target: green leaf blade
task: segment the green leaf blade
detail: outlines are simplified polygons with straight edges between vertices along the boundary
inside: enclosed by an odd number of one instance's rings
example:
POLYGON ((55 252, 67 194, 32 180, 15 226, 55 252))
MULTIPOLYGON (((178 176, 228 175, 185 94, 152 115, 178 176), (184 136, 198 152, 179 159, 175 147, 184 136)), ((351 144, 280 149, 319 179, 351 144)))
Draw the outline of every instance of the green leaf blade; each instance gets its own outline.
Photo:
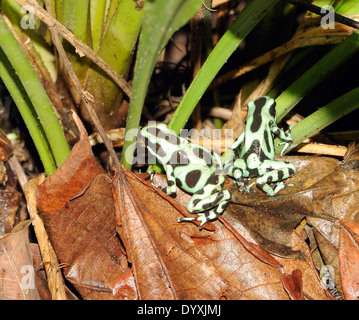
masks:
POLYGON ((194 80, 191 84, 177 109, 169 125, 178 135, 180 130, 184 127, 191 114, 206 90, 216 75, 232 54, 249 33, 261 20, 270 8, 276 4, 279 0, 250 0, 243 10, 217 44, 207 59, 194 80))
POLYGON ((184 24, 196 13, 203 0, 158 0, 156 1, 147 1, 144 8, 143 19, 143 23, 139 43, 136 61, 136 66, 133 80, 132 93, 126 125, 126 136, 123 148, 122 162, 127 168, 131 168, 133 160, 133 154, 135 147, 136 136, 133 130, 138 128, 144 102, 151 76, 159 55, 174 32, 184 24))

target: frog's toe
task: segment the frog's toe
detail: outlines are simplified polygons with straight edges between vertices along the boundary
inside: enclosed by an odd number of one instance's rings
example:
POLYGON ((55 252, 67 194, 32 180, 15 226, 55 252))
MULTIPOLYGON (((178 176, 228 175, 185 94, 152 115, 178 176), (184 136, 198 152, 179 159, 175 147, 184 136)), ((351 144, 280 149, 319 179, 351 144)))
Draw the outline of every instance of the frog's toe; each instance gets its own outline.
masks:
POLYGON ((166 194, 172 198, 176 198, 176 192, 173 192, 166 194))
POLYGON ((194 218, 185 217, 185 218, 182 217, 178 218, 178 220, 179 223, 184 222, 190 222, 197 221, 201 222, 199 228, 199 230, 202 230, 204 224, 210 221, 211 220, 207 218, 204 213, 202 213, 198 214, 198 217, 194 218))
POLYGON ((270 196, 275 196, 278 192, 284 188, 285 188, 285 184, 282 182, 278 182, 278 183, 272 186, 266 183, 262 184, 258 184, 257 182, 257 187, 270 196))
POLYGON ((183 218, 185 217, 181 217, 179 218, 178 219, 178 223, 185 222, 190 222, 197 221, 197 218, 191 218, 187 217, 183 218))

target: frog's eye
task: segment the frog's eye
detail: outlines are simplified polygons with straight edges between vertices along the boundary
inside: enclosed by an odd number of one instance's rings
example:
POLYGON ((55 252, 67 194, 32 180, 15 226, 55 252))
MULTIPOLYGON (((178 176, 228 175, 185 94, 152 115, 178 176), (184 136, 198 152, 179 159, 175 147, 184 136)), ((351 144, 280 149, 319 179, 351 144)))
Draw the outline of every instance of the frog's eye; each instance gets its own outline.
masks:
POLYGON ((269 122, 269 125, 273 125, 274 123, 273 119, 272 121, 271 119, 269 122))

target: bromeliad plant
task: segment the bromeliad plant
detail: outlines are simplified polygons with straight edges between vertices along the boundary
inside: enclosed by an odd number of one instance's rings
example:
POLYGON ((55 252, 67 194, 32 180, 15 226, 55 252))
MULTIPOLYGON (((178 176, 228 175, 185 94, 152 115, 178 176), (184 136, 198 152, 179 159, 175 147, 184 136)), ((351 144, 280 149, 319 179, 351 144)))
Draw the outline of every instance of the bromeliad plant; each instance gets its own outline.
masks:
MULTIPOLYGON (((43 164, 45 171, 48 175, 64 162, 68 155, 70 150, 55 112, 56 102, 60 102, 55 93, 51 95, 49 87, 54 90, 52 83, 62 71, 60 61, 54 62, 55 58, 48 45, 51 41, 50 33, 43 33, 39 20, 35 20, 35 12, 34 8, 38 5, 36 1, 26 1, 3 0, 1 9, 4 16, 0 16, 0 76, 8 89, 18 108, 33 139, 43 164), (48 84, 46 92, 40 81, 48 84)), ((48 0, 44 1, 47 11, 52 15, 51 19, 41 16, 44 22, 52 27, 56 18, 73 33, 76 38, 75 45, 81 41, 95 52, 98 60, 105 61, 112 73, 116 73, 118 77, 127 78, 131 65, 132 58, 141 25, 144 1, 135 2, 131 0, 94 1, 86 0, 77 1, 59 0, 48 0)), ((123 92, 115 82, 102 70, 82 53, 79 45, 75 48, 64 40, 72 66, 84 89, 90 92, 93 97, 95 111, 103 126, 108 129, 119 124, 120 119, 114 115, 119 114, 123 92)), ((80 106, 80 111, 84 120, 91 122, 89 115, 83 107, 78 92, 71 85, 72 81, 68 81, 75 104, 80 106)), ((63 72, 62 76, 67 77, 67 73, 63 72)), ((130 90, 123 90, 128 95, 130 90)))
MULTIPOLYGON (((208 0, 203 5, 201 0, 161 0, 151 1, 115 0, 99 1, 82 0, 75 3, 69 0, 44 0, 48 11, 80 40, 87 45, 116 72, 126 80, 131 70, 133 53, 137 48, 137 53, 131 93, 124 91, 131 97, 126 122, 126 135, 122 155, 122 164, 131 169, 137 134, 130 134, 138 129, 148 86, 156 63, 161 52, 175 31, 188 22, 202 5, 203 10, 208 10, 212 3, 208 0)), ((49 33, 41 34, 39 22, 33 30, 20 28, 20 22, 24 15, 18 3, 25 4, 35 0, 2 0, 2 9, 6 16, 0 18, 0 76, 10 92, 27 126, 42 160, 46 173, 51 174, 65 160, 69 153, 69 148, 59 123, 54 112, 53 103, 44 90, 38 77, 14 35, 17 33, 21 39, 30 38, 45 63, 39 65, 47 79, 55 79, 57 73, 61 73, 57 63, 51 63, 51 59, 55 59, 48 47, 51 40, 49 33)), ((276 15, 284 15, 291 7, 280 0, 250 0, 212 50, 186 92, 169 125, 177 134, 186 124, 195 107, 223 66, 251 31, 260 24, 266 24, 268 31, 264 35, 265 40, 271 37, 271 18, 276 15)), ((262 93, 276 98, 278 120, 283 119, 298 103, 359 50, 359 33, 355 31, 343 41, 330 49, 320 60, 308 67, 306 71, 293 80, 291 85, 283 90, 280 77, 275 86, 262 93)), ((85 89, 89 91, 94 97, 96 112, 106 130, 112 128, 119 123, 115 115, 119 114, 120 102, 123 98, 123 91, 95 64, 78 49, 64 41, 72 66, 85 89)), ((294 140, 292 148, 338 119, 359 107, 359 89, 354 88, 313 113, 293 128, 292 133, 294 140)), ((331 5, 338 13, 347 15, 358 14, 357 0, 337 1, 329 1, 313 1, 314 5, 331 5)), ((314 47, 306 51, 295 52, 288 60, 282 74, 290 74, 292 68, 306 61, 316 48, 314 47)), ((74 89, 70 85, 75 103, 81 105, 80 100, 74 89)), ((82 115, 85 120, 90 120, 83 110, 82 115)))
MULTIPOLYGON (((177 133, 184 127, 197 104, 221 68, 248 34, 279 1, 271 0, 250 0, 241 13, 222 37, 208 57, 182 99, 168 126, 177 133)), ((355 31, 351 36, 328 52, 325 56, 301 75, 280 95, 268 94, 276 98, 277 106, 278 121, 282 119, 310 92, 345 62, 349 60, 359 49, 359 32, 355 31)), ((133 93, 136 98, 131 100, 126 129, 129 133, 132 128, 138 128, 141 109, 143 105, 149 79, 158 56, 163 46, 158 46, 157 54, 153 54, 148 57, 146 51, 154 37, 162 38, 161 34, 155 35, 150 29, 154 22, 149 19, 165 13, 165 8, 160 6, 160 1, 147 4, 144 24, 140 40, 137 58, 137 66, 133 83, 133 93)), ((294 141, 290 149, 295 147, 303 141, 345 115, 351 112, 359 107, 358 89, 354 89, 313 113, 293 128, 292 133, 294 141)), ((321 6, 330 5, 340 14, 359 14, 357 1, 348 1, 314 1, 313 3, 321 6)), ((123 150, 122 161, 124 165, 130 168, 134 146, 135 137, 127 137, 123 150)), ((156 24, 160 30, 165 29, 167 25, 156 24)), ((296 63, 300 63, 307 57, 303 56, 296 63)), ((276 148, 277 155, 281 152, 281 148, 276 148)), ((226 154, 223 159, 228 159, 226 154)))

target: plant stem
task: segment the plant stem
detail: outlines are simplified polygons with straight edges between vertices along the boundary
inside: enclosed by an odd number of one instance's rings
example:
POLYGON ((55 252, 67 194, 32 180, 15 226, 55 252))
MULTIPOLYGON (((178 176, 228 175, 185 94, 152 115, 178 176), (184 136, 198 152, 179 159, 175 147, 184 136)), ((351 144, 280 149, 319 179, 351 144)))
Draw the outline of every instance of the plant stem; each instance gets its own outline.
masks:
POLYGON ((29 99, 13 69, 4 52, 0 48, 0 76, 11 95, 19 111, 32 138, 38 152, 46 174, 49 175, 56 169, 56 163, 41 125, 36 115, 36 113, 29 99))
POLYGON ((31 101, 48 140, 58 168, 64 162, 69 154, 70 150, 59 122, 54 112, 53 107, 46 92, 22 49, 6 24, 2 16, 0 14, 0 45, 6 56, 10 62, 21 82, 30 100, 31 101))

